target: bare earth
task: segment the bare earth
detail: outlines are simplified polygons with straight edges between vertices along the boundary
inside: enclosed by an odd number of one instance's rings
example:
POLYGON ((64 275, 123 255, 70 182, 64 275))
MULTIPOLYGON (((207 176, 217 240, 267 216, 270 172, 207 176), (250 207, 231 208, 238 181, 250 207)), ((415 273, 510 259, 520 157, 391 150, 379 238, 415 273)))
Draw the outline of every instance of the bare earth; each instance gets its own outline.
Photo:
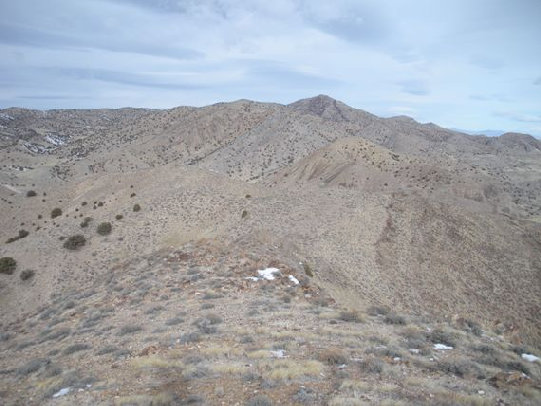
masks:
POLYGON ((322 95, 286 106, 241 100, 202 108, 38 111, 12 109, 0 110, 0 257, 13 257, 17 264, 12 272, 0 267, 0 403, 12 405, 172 405, 183 404, 240 405, 301 404, 360 405, 364 404, 505 405, 541 403, 541 363, 523 354, 541 357, 541 142, 529 135, 509 133, 498 137, 471 136, 401 117, 382 119, 322 95), (86 243, 74 251, 63 247, 70 236, 84 235, 86 243), (280 269, 274 280, 249 280, 268 267, 280 269), (96 229, 101 222, 111 222, 112 233, 100 236, 96 229), (61 209, 62 215, 52 218, 54 208, 61 209))

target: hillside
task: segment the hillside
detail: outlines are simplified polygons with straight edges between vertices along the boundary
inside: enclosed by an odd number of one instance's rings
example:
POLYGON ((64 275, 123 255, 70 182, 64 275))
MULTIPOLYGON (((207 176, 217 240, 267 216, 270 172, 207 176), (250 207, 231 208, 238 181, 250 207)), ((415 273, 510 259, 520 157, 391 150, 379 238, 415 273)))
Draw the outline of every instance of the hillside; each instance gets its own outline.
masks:
POLYGON ((286 105, 260 103, 244 100, 199 108, 41 111, 10 109, 0 111, 0 257, 12 257, 17 263, 12 271, 6 263, 0 274, 1 334, 0 347, 0 396, 9 404, 246 404, 365 404, 536 404, 541 398, 539 361, 529 362, 522 354, 541 355, 541 141, 527 135, 510 133, 497 137, 471 136, 404 117, 380 118, 324 95, 286 105), (278 268, 282 276, 272 280, 252 280, 259 269, 278 268), (81 247, 68 245, 74 235, 85 237, 81 247), (70 388, 67 394, 52 397, 64 388, 70 388), (438 343, 454 349, 439 350, 438 343))

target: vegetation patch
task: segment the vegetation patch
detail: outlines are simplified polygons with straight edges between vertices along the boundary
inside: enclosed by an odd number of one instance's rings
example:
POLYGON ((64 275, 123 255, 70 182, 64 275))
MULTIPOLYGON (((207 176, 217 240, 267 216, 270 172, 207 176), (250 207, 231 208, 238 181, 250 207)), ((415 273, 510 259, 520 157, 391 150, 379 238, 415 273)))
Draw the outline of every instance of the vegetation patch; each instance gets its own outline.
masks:
POLYGON ((137 203, 135 205, 134 203, 133 209, 132 207, 133 212, 139 212, 141 210, 141 206, 137 203))
POLYGON ((29 280, 30 279, 35 275, 35 271, 34 270, 26 269, 28 270, 23 270, 20 275, 20 279, 23 281, 29 280))
POLYGON ((83 228, 84 228, 88 227, 89 223, 93 220, 92 217, 85 217, 83 221, 80 223, 80 227, 83 228))
POLYGON ((3 274, 12 275, 16 269, 17 263, 15 259, 11 257, 3 257, 1 258, 0 259, 0 274, 3 274))
POLYGON ((53 219, 62 215, 62 210, 59 208, 54 208, 51 212, 51 218, 53 219))
POLYGON ((103 236, 105 236, 111 234, 112 230, 112 224, 109 222, 101 222, 97 227, 97 233, 103 236))
POLYGON ((76 234, 78 235, 71 236, 67 238, 63 245, 63 247, 69 250, 77 250, 84 246, 86 243, 86 238, 81 234, 76 234))

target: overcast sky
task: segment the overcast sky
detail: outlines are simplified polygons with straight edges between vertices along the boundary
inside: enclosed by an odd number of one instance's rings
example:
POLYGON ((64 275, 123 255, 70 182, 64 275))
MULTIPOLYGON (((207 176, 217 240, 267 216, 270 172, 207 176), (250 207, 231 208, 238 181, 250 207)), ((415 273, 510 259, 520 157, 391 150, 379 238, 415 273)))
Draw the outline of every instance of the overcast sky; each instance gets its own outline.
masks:
POLYGON ((495 129, 521 131, 541 136, 541 0, 356 0, 42 0, 2 0, 0 4, 0 108, 14 106, 45 109, 53 108, 144 107, 162 108, 183 105, 199 106, 242 98, 287 103, 319 94, 327 94, 352 106, 383 116, 406 114, 422 122, 431 121, 443 126, 474 130, 495 129))

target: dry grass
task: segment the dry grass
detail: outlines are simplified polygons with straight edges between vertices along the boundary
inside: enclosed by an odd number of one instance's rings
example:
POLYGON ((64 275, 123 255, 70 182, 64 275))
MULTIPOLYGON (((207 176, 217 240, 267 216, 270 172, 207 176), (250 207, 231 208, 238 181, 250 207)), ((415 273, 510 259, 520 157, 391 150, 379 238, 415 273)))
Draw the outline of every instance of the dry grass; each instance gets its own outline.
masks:
POLYGON ((131 360, 131 365, 136 368, 140 369, 149 368, 181 368, 185 365, 180 361, 176 360, 165 359, 159 356, 155 355, 144 357, 139 357, 131 360))
POLYGON ((178 400, 175 395, 166 392, 150 395, 137 395, 125 396, 115 399, 114 404, 116 406, 169 406, 175 404, 177 404, 178 400))
POLYGON ((348 397, 336 397, 332 399, 331 399, 329 403, 327 404, 330 406, 363 406, 371 403, 369 403, 356 398, 348 397))
POLYGON ((248 371, 246 364, 238 362, 232 362, 228 363, 221 363, 212 365, 211 369, 215 372, 222 374, 241 374, 248 371))
POLYGON ((314 360, 302 360, 283 359, 279 360, 264 361, 259 364, 264 370, 263 377, 274 380, 290 380, 302 377, 317 376, 323 371, 324 367, 321 362, 314 360))
POLYGON ((262 350, 258 350, 250 352, 247 354, 248 358, 253 359, 259 359, 270 358, 271 356, 270 350, 260 349, 262 350))

